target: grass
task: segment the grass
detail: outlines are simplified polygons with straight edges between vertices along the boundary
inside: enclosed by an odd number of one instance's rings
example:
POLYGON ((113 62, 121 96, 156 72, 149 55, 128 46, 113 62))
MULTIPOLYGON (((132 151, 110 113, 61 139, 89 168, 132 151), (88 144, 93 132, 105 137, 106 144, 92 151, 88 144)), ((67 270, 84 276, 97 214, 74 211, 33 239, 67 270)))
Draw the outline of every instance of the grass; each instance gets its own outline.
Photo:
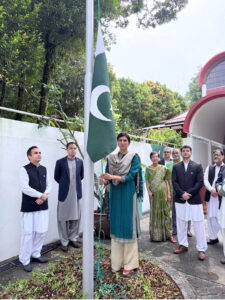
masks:
MULTIPOLYGON (((97 299, 114 299, 118 298, 139 299, 151 299, 155 298, 162 299, 184 299, 179 289, 172 279, 162 270, 156 265, 149 260, 140 260, 140 266, 138 272, 133 273, 127 277, 123 277, 121 273, 111 274, 110 255, 109 250, 103 249, 101 255, 101 275, 95 277, 95 288, 94 297, 97 299)), ((49 264, 47 269, 43 273, 39 268, 32 272, 32 279, 18 281, 15 283, 10 283, 6 286, 1 286, 0 293, 0 298, 11 299, 38 299, 79 299, 84 298, 82 294, 82 253, 73 253, 69 256, 64 258, 58 262, 49 264)), ((94 257, 97 263, 97 250, 94 257)), ((95 275, 97 272, 97 267, 95 262, 95 275)))

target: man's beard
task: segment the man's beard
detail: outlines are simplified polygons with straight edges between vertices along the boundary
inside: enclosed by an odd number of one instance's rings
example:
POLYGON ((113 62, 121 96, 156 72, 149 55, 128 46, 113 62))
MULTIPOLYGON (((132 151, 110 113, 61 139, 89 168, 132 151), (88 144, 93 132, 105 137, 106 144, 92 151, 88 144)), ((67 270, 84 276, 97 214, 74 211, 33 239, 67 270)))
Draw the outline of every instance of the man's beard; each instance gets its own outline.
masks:
POLYGON ((181 158, 179 156, 175 156, 174 155, 173 160, 179 160, 181 158))
POLYGON ((219 163, 222 162, 218 159, 214 159, 214 163, 219 163))

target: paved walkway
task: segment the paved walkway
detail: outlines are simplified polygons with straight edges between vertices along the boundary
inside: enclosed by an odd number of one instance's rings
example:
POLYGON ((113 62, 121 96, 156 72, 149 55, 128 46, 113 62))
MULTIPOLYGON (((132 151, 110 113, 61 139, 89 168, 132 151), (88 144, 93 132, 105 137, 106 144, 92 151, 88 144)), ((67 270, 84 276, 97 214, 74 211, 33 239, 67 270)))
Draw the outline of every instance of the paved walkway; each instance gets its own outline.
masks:
MULTIPOLYGON (((189 238, 189 251, 180 255, 173 254, 173 250, 177 247, 177 244, 173 244, 170 242, 159 243, 149 242, 149 216, 146 216, 141 220, 142 236, 139 242, 139 250, 142 257, 150 258, 157 261, 162 268, 172 276, 184 292, 185 298, 204 299, 202 298, 211 299, 225 299, 225 266, 219 262, 223 255, 222 243, 211 246, 209 245, 207 252, 207 257, 205 261, 199 261, 197 258, 197 251, 195 247, 195 237, 189 238)), ((24 272, 20 266, 0 273, 0 283, 6 284, 9 280, 13 282, 22 279, 30 278, 33 274, 24 272)), ((44 256, 48 257, 53 261, 61 259, 62 252, 59 250, 53 250, 44 256)), ((36 264, 36 266, 45 269, 46 265, 36 264)), ((70 252, 77 250, 70 247, 70 252)))
MULTIPOLYGON (((177 247, 178 244, 172 244, 170 241, 162 243, 149 241, 149 216, 145 216, 141 222, 142 236, 139 242, 139 251, 160 262, 164 263, 165 267, 165 272, 167 266, 171 267, 176 270, 183 279, 186 279, 189 285, 192 290, 193 298, 202 299, 202 298, 213 299, 225 299, 225 265, 220 264, 220 260, 223 256, 223 251, 222 242, 215 245, 209 245, 206 254, 206 261, 199 261, 197 258, 197 252, 195 244, 195 236, 189 238, 189 251, 179 255, 173 254, 173 250, 177 247)), ((222 241, 221 236, 219 241, 222 241)), ((192 227, 192 233, 194 232, 192 227)), ((206 226, 206 219, 205 224, 206 226)))

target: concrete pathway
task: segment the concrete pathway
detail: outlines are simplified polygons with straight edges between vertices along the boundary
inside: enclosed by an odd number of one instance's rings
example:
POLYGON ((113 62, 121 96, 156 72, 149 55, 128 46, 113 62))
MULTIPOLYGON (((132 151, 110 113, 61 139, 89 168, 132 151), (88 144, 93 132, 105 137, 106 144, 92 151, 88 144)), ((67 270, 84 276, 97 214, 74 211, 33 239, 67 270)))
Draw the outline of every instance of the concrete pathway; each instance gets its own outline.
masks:
MULTIPOLYGON (((140 253, 144 254, 159 262, 162 262, 165 270, 166 271, 167 266, 176 270, 179 274, 179 276, 183 276, 183 279, 187 281, 192 291, 193 297, 188 298, 207 299, 225 299, 225 265, 220 264, 220 260, 223 256, 223 251, 222 242, 215 245, 209 245, 206 254, 206 261, 201 261, 197 259, 197 253, 194 234, 193 237, 189 238, 189 251, 179 255, 173 254, 173 250, 179 245, 168 242, 150 242, 149 237, 149 216, 145 216, 141 222, 142 236, 139 242, 139 249, 140 253)), ((222 239, 219 235, 220 241, 222 241, 222 239)), ((192 227, 192 233, 194 232, 192 227)), ((205 224, 206 226, 206 219, 205 224)))
MULTIPOLYGON (((141 221, 142 236, 139 241, 139 250, 141 257, 149 258, 153 261, 157 261, 160 267, 164 269, 178 284, 186 298, 201 299, 225 299, 225 266, 220 263, 223 253, 222 243, 210 246, 210 244, 206 253, 207 257, 205 261, 199 261, 197 258, 197 251, 195 247, 195 237, 189 238, 189 251, 180 255, 173 254, 173 250, 177 247, 178 244, 173 244, 170 242, 158 243, 149 241, 149 216, 145 216, 141 221)), ((15 281, 32 277, 32 273, 27 273, 22 270, 22 265, 18 266, 0 273, 0 284, 6 284, 9 280, 15 283, 15 281)), ((47 253, 45 256, 50 258, 51 262, 61 259, 64 254, 59 249, 47 253)), ((45 264, 33 264, 33 268, 38 267, 44 270, 48 266, 45 264)), ((77 251, 78 250, 71 247, 69 251, 66 255, 70 255, 71 252, 77 251)), ((110 244, 109 239, 106 244, 110 244)), ((219 241, 222 241, 221 236, 219 241)))

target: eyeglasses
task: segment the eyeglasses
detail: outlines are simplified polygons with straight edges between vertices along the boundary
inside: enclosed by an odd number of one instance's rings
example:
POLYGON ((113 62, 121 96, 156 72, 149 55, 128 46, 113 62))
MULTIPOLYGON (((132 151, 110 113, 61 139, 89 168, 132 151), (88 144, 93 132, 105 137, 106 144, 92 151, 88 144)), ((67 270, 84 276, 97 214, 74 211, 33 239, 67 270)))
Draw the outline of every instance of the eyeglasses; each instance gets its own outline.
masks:
POLYGON ((170 153, 170 151, 164 151, 164 153, 170 153))

